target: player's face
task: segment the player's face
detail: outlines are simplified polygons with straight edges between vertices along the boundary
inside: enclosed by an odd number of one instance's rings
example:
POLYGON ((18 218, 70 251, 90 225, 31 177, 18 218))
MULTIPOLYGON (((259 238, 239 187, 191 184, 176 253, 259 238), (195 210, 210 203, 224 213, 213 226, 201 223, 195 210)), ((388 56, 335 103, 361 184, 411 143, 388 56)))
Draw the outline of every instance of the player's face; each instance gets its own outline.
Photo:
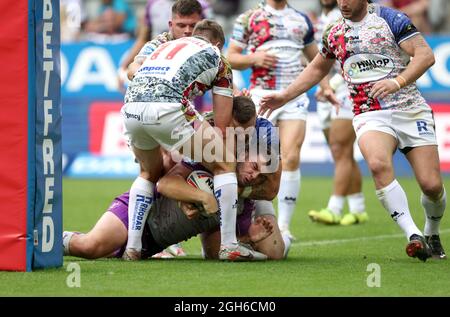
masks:
POLYGON ((251 162, 247 161, 245 162, 241 162, 237 164, 237 172, 238 184, 242 186, 250 186, 260 184, 259 177, 261 174, 259 167, 259 164, 256 162, 251 162))
POLYGON ((367 4, 368 6, 367 0, 337 0, 338 6, 344 18, 348 19, 352 21, 357 22, 361 21, 363 19, 367 12, 367 4))
POLYGON ((337 4, 337 1, 335 0, 320 0, 321 5, 325 8, 329 8, 330 9, 334 8, 337 4))
POLYGON ((196 23, 202 20, 202 17, 198 13, 194 13, 194 14, 186 16, 181 16, 177 14, 174 14, 171 21, 169 21, 169 27, 174 39, 179 39, 179 38, 192 36, 192 33, 196 23))

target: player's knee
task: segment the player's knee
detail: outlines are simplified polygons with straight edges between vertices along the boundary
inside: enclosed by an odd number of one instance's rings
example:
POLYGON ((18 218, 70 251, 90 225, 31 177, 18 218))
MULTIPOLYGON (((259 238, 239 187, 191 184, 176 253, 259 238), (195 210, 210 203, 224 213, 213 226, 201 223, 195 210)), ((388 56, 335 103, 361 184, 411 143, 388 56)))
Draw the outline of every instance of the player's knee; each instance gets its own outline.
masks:
POLYGON ((333 157, 335 161, 338 160, 345 159, 349 159, 349 160, 353 159, 353 156, 352 145, 350 146, 344 143, 338 142, 332 142, 330 145, 330 149, 333 157))
POLYGON ((370 158, 367 163, 372 174, 375 176, 381 175, 390 171, 392 167, 389 161, 378 158, 370 158))
POLYGON ((299 153, 294 153, 290 152, 292 153, 287 153, 283 155, 282 154, 282 158, 283 170, 294 170, 298 168, 300 161, 300 157, 299 153))
POLYGON ((440 196, 443 188, 443 184, 439 181, 435 181, 431 179, 427 179, 427 180, 421 182, 420 186, 422 191, 426 196, 431 198, 432 199, 438 199, 440 196))

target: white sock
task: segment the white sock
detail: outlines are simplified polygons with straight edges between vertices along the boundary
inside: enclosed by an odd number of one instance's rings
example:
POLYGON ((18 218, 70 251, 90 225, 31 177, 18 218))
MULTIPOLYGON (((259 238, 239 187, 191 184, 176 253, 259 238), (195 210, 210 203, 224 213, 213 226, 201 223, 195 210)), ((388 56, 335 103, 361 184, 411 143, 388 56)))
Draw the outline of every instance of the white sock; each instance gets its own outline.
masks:
POLYGON ((73 232, 68 231, 64 231, 63 234, 63 243, 64 255, 70 255, 70 249, 69 247, 71 238, 72 238, 75 233, 73 232))
POLYGON ((345 198, 344 196, 332 195, 329 200, 327 208, 331 210, 333 213, 337 215, 341 215, 345 202, 345 198))
POLYGON ((422 235, 421 231, 417 227, 414 222, 412 218, 409 210, 407 198, 405 193, 403 189, 396 179, 393 182, 384 188, 375 191, 378 198, 384 207, 389 213, 389 214, 393 219, 400 227, 404 232, 408 240, 412 234, 422 235))
POLYGON ((278 196, 278 224, 281 230, 288 229, 296 206, 297 199, 299 194, 301 178, 300 169, 295 171, 282 171, 280 182, 280 186, 278 196))
POLYGON ((440 197, 437 202, 430 199, 430 198, 422 193, 421 198, 421 202, 424 209, 426 218, 424 230, 424 234, 427 236, 435 235, 439 235, 439 229, 440 223, 446 207, 446 192, 444 187, 440 197))
POLYGON ((237 179, 235 173, 227 173, 214 176, 214 192, 220 208, 220 221, 221 241, 221 245, 226 246, 237 245, 236 232, 237 201, 237 179))
POLYGON ((142 235, 148 214, 153 202, 153 196, 154 184, 151 182, 139 176, 133 183, 130 190, 128 212, 128 239, 126 248, 132 248, 140 251, 142 248, 142 235))
POLYGON ((285 259, 286 258, 289 252, 291 244, 291 240, 288 235, 282 233, 282 237, 284 244, 284 251, 283 255, 285 259))
POLYGON ((345 196, 347 197, 347 199, 350 213, 356 214, 359 213, 363 213, 365 210, 365 201, 364 194, 361 192, 345 196))

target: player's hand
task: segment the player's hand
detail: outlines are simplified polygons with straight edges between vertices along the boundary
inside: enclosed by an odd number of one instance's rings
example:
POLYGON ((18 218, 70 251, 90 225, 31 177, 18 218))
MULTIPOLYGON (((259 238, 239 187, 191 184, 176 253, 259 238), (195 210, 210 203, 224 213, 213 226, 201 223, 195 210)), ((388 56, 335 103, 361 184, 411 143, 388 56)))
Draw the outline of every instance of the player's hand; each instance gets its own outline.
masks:
POLYGON ((257 216, 255 220, 250 226, 248 232, 250 240, 254 243, 261 241, 269 236, 273 233, 273 226, 270 221, 268 221, 265 217, 261 216, 257 216))
POLYGON ((320 102, 326 102, 327 100, 324 95, 323 92, 323 90, 319 87, 316 91, 315 96, 316 100, 320 102))
POLYGON ((269 53, 265 50, 259 50, 252 54, 253 61, 253 65, 256 67, 260 67, 269 69, 275 66, 277 62, 277 57, 269 53))
POLYGON ((212 214, 216 213, 219 209, 218 203, 217 200, 214 195, 204 192, 205 194, 203 197, 201 202, 206 213, 208 214, 212 214))
POLYGON ((267 113, 266 117, 269 117, 273 111, 281 107, 287 102, 284 97, 281 93, 273 93, 268 95, 267 95, 262 98, 260 104, 260 109, 258 113, 261 116, 265 116, 266 112, 267 113))
POLYGON ((326 101, 330 102, 335 108, 336 109, 336 113, 338 116, 340 108, 341 105, 335 94, 334 90, 330 88, 326 89, 324 89, 322 93, 326 101))
POLYGON ((188 219, 192 220, 193 219, 199 215, 199 211, 197 207, 194 204, 186 202, 179 202, 179 206, 188 219))
POLYGON ((374 84, 368 96, 374 99, 378 98, 382 99, 389 95, 390 94, 394 93, 400 90, 399 84, 397 84, 391 79, 385 79, 387 80, 382 80, 374 84))
POLYGON ((128 82, 127 74, 127 70, 123 68, 119 68, 117 72, 117 74, 118 90, 123 94, 125 94, 126 90, 125 87, 125 83, 128 82))

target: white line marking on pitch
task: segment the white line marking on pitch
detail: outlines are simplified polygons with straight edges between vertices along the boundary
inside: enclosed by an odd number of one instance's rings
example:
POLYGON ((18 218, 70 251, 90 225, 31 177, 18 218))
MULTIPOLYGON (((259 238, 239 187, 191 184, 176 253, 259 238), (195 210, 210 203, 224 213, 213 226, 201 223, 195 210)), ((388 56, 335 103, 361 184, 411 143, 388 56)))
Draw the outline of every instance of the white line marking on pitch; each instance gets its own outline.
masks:
MULTIPOLYGON (((379 240, 397 238, 404 237, 404 234, 392 234, 390 235, 383 235, 367 237, 362 237, 347 239, 326 240, 322 240, 302 242, 296 242, 292 243, 291 248, 294 247, 303 247, 323 245, 341 244, 345 243, 362 241, 379 240)), ((443 229, 445 230, 441 230, 440 234, 442 235, 443 234, 450 233, 450 229, 443 229)))

